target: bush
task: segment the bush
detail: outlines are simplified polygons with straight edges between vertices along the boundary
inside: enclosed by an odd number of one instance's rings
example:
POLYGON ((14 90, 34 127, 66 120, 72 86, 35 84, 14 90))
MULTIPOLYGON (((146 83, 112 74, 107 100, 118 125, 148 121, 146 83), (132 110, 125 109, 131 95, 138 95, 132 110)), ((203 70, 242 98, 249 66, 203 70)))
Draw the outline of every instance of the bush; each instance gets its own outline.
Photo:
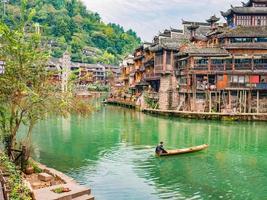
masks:
POLYGON ((0 165, 3 169, 4 168, 6 174, 10 174, 9 175, 7 183, 10 190, 9 197, 10 195, 10 200, 29 200, 33 199, 31 197, 30 190, 24 185, 20 175, 18 171, 16 170, 16 166, 10 161, 6 155, 2 154, 0 154, 0 165))

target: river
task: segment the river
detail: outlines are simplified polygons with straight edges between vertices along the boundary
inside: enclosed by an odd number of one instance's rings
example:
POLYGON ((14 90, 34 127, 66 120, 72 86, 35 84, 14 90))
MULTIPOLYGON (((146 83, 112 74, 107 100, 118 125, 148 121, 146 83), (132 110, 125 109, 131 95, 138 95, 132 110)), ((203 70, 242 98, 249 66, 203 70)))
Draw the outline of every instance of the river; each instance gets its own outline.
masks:
POLYGON ((49 166, 61 171, 74 178, 80 183, 90 187, 97 200, 123 200, 192 199, 256 199, 260 200, 267 199, 267 124, 259 122, 233 122, 201 121, 185 119, 174 119, 150 116, 145 114, 122 108, 110 106, 104 106, 85 119, 76 116, 72 116, 66 119, 62 118, 52 118, 38 124, 34 130, 34 158, 49 166), (154 150, 157 143, 163 140, 167 149, 174 149, 199 145, 206 143, 210 145, 208 149, 198 153, 162 158, 155 157, 154 150))

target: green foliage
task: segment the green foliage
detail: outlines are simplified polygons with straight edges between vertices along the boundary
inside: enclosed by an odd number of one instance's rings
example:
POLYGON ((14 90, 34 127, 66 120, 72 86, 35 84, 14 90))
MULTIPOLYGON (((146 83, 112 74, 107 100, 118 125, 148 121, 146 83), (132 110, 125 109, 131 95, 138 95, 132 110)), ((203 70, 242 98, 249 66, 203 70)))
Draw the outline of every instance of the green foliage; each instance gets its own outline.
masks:
MULTIPOLYGON (((11 149, 15 147, 17 133, 21 125, 25 125, 27 129, 25 141, 22 141, 27 148, 28 153, 26 158, 28 158, 30 153, 30 145, 31 135, 34 125, 39 121, 49 116, 49 114, 66 116, 72 113, 84 116, 89 114, 91 110, 90 104, 78 100, 74 98, 71 90, 65 93, 59 92, 56 85, 52 82, 53 73, 47 71, 46 65, 49 58, 48 53, 42 44, 42 39, 38 33, 25 33, 25 30, 31 30, 34 26, 31 16, 34 11, 21 6, 21 10, 20 21, 15 22, 11 27, 0 21, 0 57, 5 63, 5 73, 0 75, 0 138, 4 144, 9 156, 10 156, 11 149)), ((65 38, 59 38, 59 41, 63 42, 65 38)))
POLYGON ((31 200, 30 190, 24 185, 20 175, 15 166, 12 162, 10 162, 7 156, 3 154, 0 154, 0 167, 3 168, 5 173, 9 175, 7 183, 9 188, 11 189, 10 194, 10 199, 13 200, 31 200))
POLYGON ((159 105, 158 100, 153 99, 155 98, 150 98, 148 94, 147 93, 144 97, 145 103, 150 107, 148 108, 154 109, 158 109, 159 107, 159 105))
MULTIPOLYGON (((133 51, 135 47, 139 46, 141 41, 134 31, 132 30, 125 31, 120 25, 114 24, 104 24, 98 14, 87 10, 85 5, 81 1, 77 0, 29 0, 26 7, 27 10, 32 10, 32 22, 40 24, 42 35, 42 39, 51 49, 51 55, 58 58, 62 56, 63 52, 69 47, 71 47, 72 57, 72 61, 86 62, 90 63, 101 62, 108 64, 116 64, 127 54, 133 51), (100 50, 100 54, 94 55, 87 55, 84 51, 86 47, 94 47, 100 50)), ((11 19, 15 19, 17 20, 21 19, 20 12, 21 0, 11 0, 7 5, 7 16, 1 16, 7 24, 14 25, 11 19)), ((0 13, 3 13, 1 5, 0 7, 0 13)))
POLYGON ((104 92, 108 92, 110 90, 109 86, 105 85, 97 84, 89 84, 88 87, 88 91, 93 91, 104 92))
POLYGON ((41 173, 44 171, 42 169, 38 167, 38 166, 34 161, 30 159, 29 161, 28 159, 28 166, 29 166, 33 167, 34 171, 34 173, 41 173))

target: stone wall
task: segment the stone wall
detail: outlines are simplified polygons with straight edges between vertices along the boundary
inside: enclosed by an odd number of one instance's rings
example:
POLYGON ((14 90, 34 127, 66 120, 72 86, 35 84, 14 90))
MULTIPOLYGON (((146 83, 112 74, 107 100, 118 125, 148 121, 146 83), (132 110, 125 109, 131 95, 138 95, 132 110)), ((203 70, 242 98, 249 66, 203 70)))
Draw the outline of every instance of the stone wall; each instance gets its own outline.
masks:
POLYGON ((164 74, 163 76, 162 74, 160 81, 159 100, 159 109, 164 110, 172 110, 177 108, 178 106, 178 93, 176 88, 177 84, 177 80, 176 80, 175 76, 174 76, 170 74, 164 74))

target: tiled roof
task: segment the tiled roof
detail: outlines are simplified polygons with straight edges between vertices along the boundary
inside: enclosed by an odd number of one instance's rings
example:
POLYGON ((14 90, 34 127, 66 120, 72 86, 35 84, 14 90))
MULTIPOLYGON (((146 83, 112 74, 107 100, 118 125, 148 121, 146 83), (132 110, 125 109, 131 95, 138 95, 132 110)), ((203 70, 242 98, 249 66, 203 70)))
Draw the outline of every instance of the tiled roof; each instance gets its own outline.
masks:
POLYGON ((208 20, 205 20, 209 23, 214 22, 216 22, 220 20, 220 18, 217 18, 216 15, 211 16, 208 20))
POLYGON ((198 22, 190 21, 182 20, 182 24, 185 25, 189 25, 194 24, 202 26, 210 26, 210 24, 205 22, 198 22))
POLYGON ((267 14, 267 7, 232 7, 232 8, 225 12, 221 12, 222 16, 225 17, 226 17, 232 14, 232 13, 241 14, 267 14))
POLYGON ((150 47, 150 51, 154 52, 161 51, 163 49, 170 50, 174 50, 174 51, 179 49, 180 45, 183 44, 186 39, 184 37, 182 38, 162 38, 159 43, 155 45, 150 47))
POLYGON ((225 49, 221 48, 200 48, 193 45, 191 45, 186 49, 178 53, 177 56, 189 55, 196 56, 229 56, 230 54, 225 49))
POLYGON ((267 37, 267 26, 253 26, 247 27, 239 26, 233 29, 228 28, 224 29, 224 32, 218 36, 219 38, 232 37, 267 37))
POLYGON ((252 5, 252 3, 267 3, 267 0, 250 0, 246 3, 241 2, 243 3, 243 6, 247 7, 252 5))
POLYGON ((226 49, 256 49, 267 50, 267 43, 232 43, 230 44, 226 44, 222 46, 226 49))

